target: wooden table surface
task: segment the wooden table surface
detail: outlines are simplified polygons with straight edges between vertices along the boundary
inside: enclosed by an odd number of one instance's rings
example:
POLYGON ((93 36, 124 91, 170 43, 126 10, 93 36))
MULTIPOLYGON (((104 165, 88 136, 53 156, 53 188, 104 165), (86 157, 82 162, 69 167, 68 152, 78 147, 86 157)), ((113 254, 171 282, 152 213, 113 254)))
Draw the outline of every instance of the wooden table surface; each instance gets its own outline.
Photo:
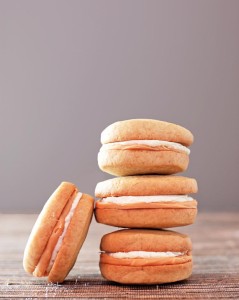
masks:
POLYGON ((199 213, 196 224, 182 228, 176 228, 177 231, 189 234, 193 242, 194 267, 192 276, 187 280, 178 283, 149 286, 126 286, 108 282, 100 276, 98 265, 99 253, 99 243, 102 235, 115 230, 116 228, 98 224, 93 219, 87 238, 79 256, 76 264, 64 283, 59 285, 47 284, 44 278, 42 279, 35 278, 25 273, 22 266, 22 258, 24 247, 32 226, 36 219, 36 215, 0 215, 0 298, 25 299, 52 298, 63 299, 94 298, 110 298, 121 299, 125 298, 140 299, 154 298, 159 299, 239 299, 239 213, 227 213, 219 214, 199 213))

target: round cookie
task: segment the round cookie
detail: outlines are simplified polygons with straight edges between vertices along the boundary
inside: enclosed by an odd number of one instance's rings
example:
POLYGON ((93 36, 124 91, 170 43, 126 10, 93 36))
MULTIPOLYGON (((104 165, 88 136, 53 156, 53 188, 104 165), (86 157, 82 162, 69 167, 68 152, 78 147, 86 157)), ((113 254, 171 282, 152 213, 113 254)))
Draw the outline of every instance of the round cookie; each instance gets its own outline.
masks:
POLYGON ((100 248, 102 252, 100 255, 100 269, 103 277, 109 280, 124 284, 158 284, 178 281, 188 278, 192 272, 192 257, 191 253, 192 247, 191 241, 188 236, 176 232, 163 230, 131 229, 127 229, 109 233, 102 237, 100 248))
POLYGON ((111 124, 102 132, 101 137, 102 146, 98 154, 98 163, 101 170, 113 175, 120 176, 144 174, 174 174, 186 170, 189 162, 189 156, 190 150, 186 147, 191 145, 193 141, 193 136, 191 132, 181 126, 175 124, 162 121, 146 119, 133 119, 118 122, 111 124))
POLYGON ((135 228, 166 228, 189 225, 194 223, 197 213, 197 201, 187 195, 197 192, 197 184, 196 179, 178 176, 142 175, 140 176, 129 176, 110 179, 97 184, 95 191, 96 198, 101 198, 96 201, 95 210, 95 215, 97 222, 113 226, 135 228))
POLYGON ((185 146, 190 146, 193 142, 193 136, 191 132, 182 126, 171 123, 165 121, 161 121, 152 119, 128 119, 130 120, 119 121, 112 124, 105 128, 101 135, 101 143, 104 144, 132 140, 159 140, 179 143, 185 146))
POLYGON ((63 282, 65 278, 73 266, 75 262, 80 249, 86 237, 93 213, 94 205, 94 199, 89 195, 80 193, 74 184, 67 182, 62 182, 45 204, 33 228, 27 243, 24 253, 23 264, 25 271, 32 274, 37 277, 48 276, 48 282, 57 283, 63 282))

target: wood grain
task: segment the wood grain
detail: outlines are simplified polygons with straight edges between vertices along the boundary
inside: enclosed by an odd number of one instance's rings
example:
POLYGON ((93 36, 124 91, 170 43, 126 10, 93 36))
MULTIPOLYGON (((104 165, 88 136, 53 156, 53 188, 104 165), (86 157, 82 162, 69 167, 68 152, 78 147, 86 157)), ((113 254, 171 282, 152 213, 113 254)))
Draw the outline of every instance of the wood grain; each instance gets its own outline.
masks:
POLYGON ((239 213, 212 214, 202 213, 198 217, 195 225, 178 228, 177 231, 189 234, 193 242, 194 267, 192 276, 187 280, 179 283, 151 286, 125 286, 105 281, 100 275, 98 266, 100 238, 103 234, 116 230, 116 228, 98 224, 93 219, 88 236, 79 256, 76 265, 62 285, 48 285, 44 279, 35 278, 25 273, 22 266, 23 251, 32 226, 36 219, 36 215, 0 215, 0 298, 24 299, 29 298, 35 299, 40 298, 68 298, 72 299, 83 298, 114 298, 121 299, 125 298, 140 299, 152 298, 163 299, 239 299, 239 213))

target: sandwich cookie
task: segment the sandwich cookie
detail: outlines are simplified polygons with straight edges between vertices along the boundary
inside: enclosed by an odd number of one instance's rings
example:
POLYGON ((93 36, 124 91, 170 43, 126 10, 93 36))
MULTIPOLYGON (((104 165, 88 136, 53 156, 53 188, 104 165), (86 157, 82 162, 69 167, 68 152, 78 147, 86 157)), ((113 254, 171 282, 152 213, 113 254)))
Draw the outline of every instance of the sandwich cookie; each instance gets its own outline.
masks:
POLYGON ((172 174, 184 171, 188 168, 190 151, 187 147, 191 145, 193 141, 193 136, 190 131, 178 125, 162 121, 146 119, 133 119, 131 120, 119 121, 108 126, 101 134, 101 143, 103 144, 98 154, 98 163, 101 170, 113 175, 120 176, 144 174, 172 174))
POLYGON ((113 226, 135 228, 165 228, 189 225, 193 223, 196 217, 197 211, 197 201, 187 195, 198 192, 196 179, 178 176, 142 175, 140 176, 129 176, 114 178, 98 183, 95 190, 95 194, 98 199, 95 206, 95 215, 97 222, 113 226))
POLYGON ((188 278, 192 272, 192 254, 191 256, 192 245, 188 236, 176 232, 163 230, 131 229, 126 229, 110 233, 103 236, 101 241, 100 248, 102 252, 100 255, 100 269, 103 277, 111 281, 126 284, 158 284, 178 281, 188 278))
POLYGON ((92 217, 94 206, 94 199, 89 195, 80 193, 74 184, 67 182, 63 182, 50 197, 43 208, 33 228, 26 246, 24 254, 23 264, 25 271, 32 274, 37 277, 48 276, 48 282, 57 283, 63 282, 65 278, 74 265, 79 251, 86 237, 92 217))

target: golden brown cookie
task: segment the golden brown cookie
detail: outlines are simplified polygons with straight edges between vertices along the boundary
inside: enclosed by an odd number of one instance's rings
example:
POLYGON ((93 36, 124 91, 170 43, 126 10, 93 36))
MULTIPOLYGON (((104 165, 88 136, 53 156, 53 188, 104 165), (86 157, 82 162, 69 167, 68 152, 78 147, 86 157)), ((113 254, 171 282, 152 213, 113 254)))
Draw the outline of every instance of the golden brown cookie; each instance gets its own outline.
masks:
POLYGON ((103 277, 109 280, 125 284, 158 284, 178 281, 188 278, 192 272, 192 257, 191 253, 192 247, 191 241, 188 236, 176 232, 163 230, 131 229, 127 229, 109 233, 102 237, 100 248, 102 252, 100 255, 100 269, 103 277))
POLYGON ((114 123, 109 126, 102 132, 101 137, 102 146, 98 154, 98 163, 101 170, 113 175, 119 176, 145 174, 172 174, 181 172, 187 169, 189 161, 189 156, 190 150, 186 147, 191 145, 193 141, 193 136, 190 131, 178 125, 162 121, 146 119, 133 119, 114 123))
POLYGON ((150 119, 131 119, 129 120, 119 121, 112 124, 105 128, 101 135, 101 140, 102 144, 124 141, 133 140, 158 140, 169 141, 179 143, 186 146, 190 146, 193 141, 193 136, 191 132, 183 127, 175 124, 163 121, 156 120, 150 119))
POLYGON ((195 222, 197 211, 197 201, 187 194, 197 193, 197 184, 196 179, 178 176, 142 175, 140 176, 129 176, 110 179, 97 184, 95 191, 95 196, 100 199, 96 201, 95 211, 95 215, 97 222, 113 226, 135 228, 166 228, 189 225, 195 222))
POLYGON ((73 266, 75 262, 80 249, 86 237, 92 217, 94 205, 94 199, 89 195, 80 193, 74 184, 67 182, 63 182, 50 197, 43 208, 33 228, 27 243, 24 254, 23 264, 25 271, 32 274, 37 277, 47 276, 49 282, 58 283, 63 281, 73 266))

